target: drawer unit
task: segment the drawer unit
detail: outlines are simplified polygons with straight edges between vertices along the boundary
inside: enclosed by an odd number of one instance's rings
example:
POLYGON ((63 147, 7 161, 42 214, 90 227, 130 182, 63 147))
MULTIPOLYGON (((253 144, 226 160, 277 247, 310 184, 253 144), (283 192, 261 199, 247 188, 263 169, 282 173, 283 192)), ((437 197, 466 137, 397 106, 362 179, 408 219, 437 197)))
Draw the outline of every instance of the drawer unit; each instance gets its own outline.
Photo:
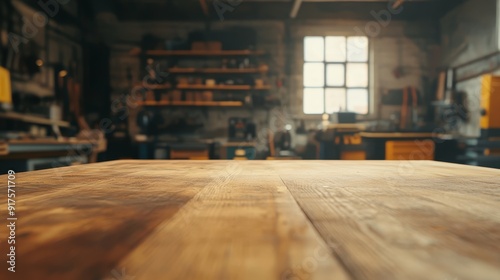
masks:
POLYGON ((433 141, 429 141, 424 147, 417 142, 418 141, 386 141, 386 153, 385 159, 388 160, 434 160, 435 145, 433 141))

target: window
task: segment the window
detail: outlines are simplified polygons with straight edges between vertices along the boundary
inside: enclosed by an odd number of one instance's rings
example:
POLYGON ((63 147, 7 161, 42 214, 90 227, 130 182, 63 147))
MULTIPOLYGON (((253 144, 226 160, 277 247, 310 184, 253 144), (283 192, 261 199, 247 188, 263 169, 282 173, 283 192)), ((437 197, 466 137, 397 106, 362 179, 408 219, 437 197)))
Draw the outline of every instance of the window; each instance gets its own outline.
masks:
POLYGON ((346 37, 342 36, 329 36, 325 37, 315 36, 308 36, 304 38, 303 97, 303 110, 305 114, 321 114, 326 113, 330 114, 335 112, 346 111, 355 112, 361 114, 367 114, 369 110, 369 43, 367 37, 359 36, 346 37))

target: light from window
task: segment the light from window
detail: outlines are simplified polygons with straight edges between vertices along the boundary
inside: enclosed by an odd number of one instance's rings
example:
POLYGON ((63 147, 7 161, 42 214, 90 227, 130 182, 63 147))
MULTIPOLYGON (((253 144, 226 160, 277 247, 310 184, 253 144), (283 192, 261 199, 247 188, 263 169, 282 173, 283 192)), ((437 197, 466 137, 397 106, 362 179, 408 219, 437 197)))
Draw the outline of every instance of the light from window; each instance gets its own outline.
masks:
POLYGON ((340 111, 339 110, 339 108, 343 108, 345 106, 346 102, 346 89, 344 88, 327 88, 326 90, 325 101, 325 112, 329 114, 340 111))
POLYGON ((340 36, 329 36, 325 37, 317 36, 308 36, 304 38, 303 97, 303 109, 305 114, 321 114, 326 113, 330 114, 335 112, 344 111, 355 112, 361 114, 368 114, 369 109, 369 42, 367 37, 357 36, 348 37, 340 36))
POLYGON ((343 65, 335 64, 327 64, 327 86, 344 86, 345 84, 344 78, 345 74, 345 70, 343 65))
POLYGON ((324 97, 324 89, 322 88, 305 88, 304 91, 304 112, 307 114, 322 114, 325 102, 324 97))
POLYGON ((304 55, 305 61, 312 62, 316 61, 317 62, 323 62, 324 60, 324 53, 325 55, 324 46, 324 38, 322 37, 305 37, 304 41, 305 51, 304 55))
POLYGON ((307 87, 323 87, 324 83, 325 74, 324 73, 324 64, 322 63, 305 63, 304 66, 304 74, 303 72, 304 80, 304 86, 307 87))

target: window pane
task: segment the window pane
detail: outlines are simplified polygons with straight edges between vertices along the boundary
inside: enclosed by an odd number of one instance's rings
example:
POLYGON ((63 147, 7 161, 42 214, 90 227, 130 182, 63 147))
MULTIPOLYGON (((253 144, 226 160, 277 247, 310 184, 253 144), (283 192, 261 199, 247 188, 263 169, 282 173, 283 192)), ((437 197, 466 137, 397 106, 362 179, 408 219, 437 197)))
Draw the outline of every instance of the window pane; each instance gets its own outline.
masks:
POLYGON ((353 62, 367 62, 368 60, 368 38, 366 37, 359 36, 355 37, 348 37, 347 42, 347 55, 348 61, 353 62))
POLYGON ((368 85, 368 65, 365 63, 348 63, 347 66, 347 70, 346 83, 348 87, 367 87, 368 85))
POLYGON ((345 74, 344 65, 342 64, 328 64, 326 69, 327 73, 327 85, 330 86, 343 86, 344 84, 345 74))
POLYGON ((324 41, 323 37, 309 37, 309 36, 304 38, 304 61, 324 61, 324 41))
POLYGON ((309 114, 320 114, 324 113, 324 89, 322 88, 305 88, 304 90, 303 103, 303 107, 304 113, 309 114))
POLYGON ((346 60, 346 39, 345 37, 333 36, 328 36, 330 37, 326 37, 326 61, 331 62, 345 62, 346 60))
POLYGON ((303 83, 305 87, 323 87, 324 85, 324 64, 322 63, 306 63, 304 64, 303 83))
POLYGON ((368 90, 366 89, 348 89, 347 92, 347 108, 349 112, 355 112, 361 114, 367 114, 368 112, 368 90))
POLYGON ((335 112, 344 111, 346 110, 346 90, 343 88, 327 88, 325 92, 325 97, 326 113, 330 114, 335 112))

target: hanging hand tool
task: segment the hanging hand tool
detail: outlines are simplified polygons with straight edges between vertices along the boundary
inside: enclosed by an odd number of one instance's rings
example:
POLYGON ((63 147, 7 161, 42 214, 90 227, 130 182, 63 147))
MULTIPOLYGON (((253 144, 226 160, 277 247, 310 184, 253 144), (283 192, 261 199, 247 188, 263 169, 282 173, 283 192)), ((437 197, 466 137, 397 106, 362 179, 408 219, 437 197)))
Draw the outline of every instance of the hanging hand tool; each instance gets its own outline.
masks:
POLYGON ((403 100, 401 109, 400 126, 400 130, 402 130, 406 127, 408 110, 408 89, 406 86, 403 90, 403 100))

